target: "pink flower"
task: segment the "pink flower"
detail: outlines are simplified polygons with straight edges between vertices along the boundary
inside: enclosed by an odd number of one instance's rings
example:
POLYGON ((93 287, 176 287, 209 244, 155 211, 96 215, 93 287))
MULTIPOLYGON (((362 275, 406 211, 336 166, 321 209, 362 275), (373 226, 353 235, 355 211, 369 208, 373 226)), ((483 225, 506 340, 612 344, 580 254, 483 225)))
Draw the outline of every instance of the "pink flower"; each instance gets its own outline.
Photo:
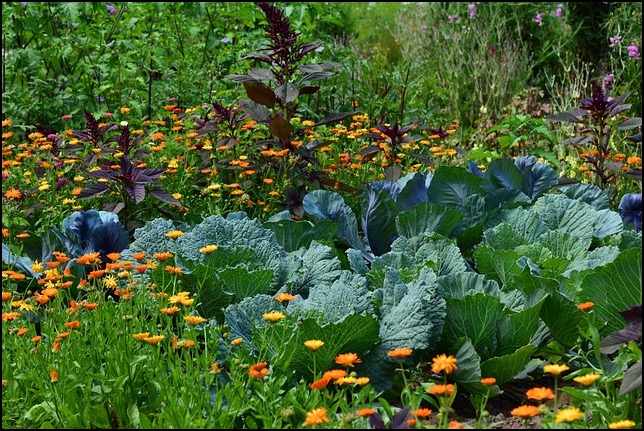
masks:
POLYGON ((70 115, 65 115, 61 116, 61 118, 63 121, 68 121, 72 119, 72 116, 70 115))
POLYGON ((638 47, 634 45, 631 45, 627 47, 629 57, 638 58, 640 57, 639 49, 638 47))
POLYGON ((542 25, 542 14, 539 12, 538 11, 535 18, 535 22, 540 25, 542 25))
POLYGON ((563 15, 563 11, 561 7, 558 7, 555 12, 555 16, 557 17, 561 17, 563 15))
POLYGON ((611 85, 614 79, 614 74, 612 73, 608 75, 604 78, 604 85, 607 86, 611 85))
POLYGON ((476 11, 476 5, 473 3, 472 3, 468 5, 469 11, 469 15, 470 19, 473 19, 475 17, 476 11))
POLYGON ((610 46, 611 47, 615 46, 622 38, 621 36, 617 35, 613 37, 609 37, 610 43, 611 43, 610 46))
POLYGON ((421 25, 420 28, 422 30, 426 30, 427 28, 427 26, 425 25, 421 25))

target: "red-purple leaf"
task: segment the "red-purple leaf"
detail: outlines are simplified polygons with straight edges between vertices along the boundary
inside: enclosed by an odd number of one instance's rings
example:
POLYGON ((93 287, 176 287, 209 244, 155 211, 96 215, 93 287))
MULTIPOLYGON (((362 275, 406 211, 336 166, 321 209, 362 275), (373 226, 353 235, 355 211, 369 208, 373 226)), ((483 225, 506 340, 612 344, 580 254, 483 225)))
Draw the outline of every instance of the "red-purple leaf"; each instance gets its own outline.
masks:
POLYGON ((92 198, 101 195, 109 190, 109 185, 102 183, 92 183, 82 190, 78 196, 79 199, 92 198))
POLYGON ((269 126, 269 130, 272 135, 279 139, 281 143, 285 145, 289 140, 290 136, 294 129, 292 125, 286 120, 278 115, 270 122, 269 126))
POLYGON ((182 206, 181 202, 175 198, 171 194, 164 190, 159 189, 156 189, 152 190, 148 190, 149 194, 153 196, 163 202, 179 206, 182 206))
POLYGON ((249 98, 255 102, 267 107, 269 109, 274 107, 277 100, 275 93, 270 89, 263 84, 259 83, 243 82, 247 94, 249 98))

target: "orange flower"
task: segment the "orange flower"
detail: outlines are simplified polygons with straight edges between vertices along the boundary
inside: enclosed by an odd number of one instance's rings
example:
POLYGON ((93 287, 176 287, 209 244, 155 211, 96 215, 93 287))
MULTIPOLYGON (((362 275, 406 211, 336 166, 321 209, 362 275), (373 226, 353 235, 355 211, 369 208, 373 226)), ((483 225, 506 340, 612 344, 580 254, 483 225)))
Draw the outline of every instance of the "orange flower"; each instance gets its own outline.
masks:
POLYGON ((406 420, 406 424, 411 427, 415 427, 417 422, 417 420, 415 418, 411 418, 406 420))
POLYGON ((144 332, 142 333, 138 333, 133 335, 134 338, 139 341, 143 341, 147 338, 149 337, 150 333, 148 332, 144 332))
POLYGON ((77 320, 69 322, 67 322, 65 323, 65 327, 66 327, 69 329, 77 329, 81 323, 77 320))
POLYGON ((329 370, 327 371, 323 374, 323 378, 329 378, 333 380, 337 380, 346 376, 346 370, 335 369, 333 370, 329 370))
POLYGON ((578 376, 573 378, 574 381, 584 386, 590 386, 592 383, 601 378, 601 374, 596 374, 590 373, 592 374, 586 374, 582 376, 578 376))
POLYGON ((439 373, 443 370, 446 374, 450 374, 454 371, 458 370, 458 366, 456 365, 457 359, 453 355, 447 356, 444 354, 440 354, 433 358, 433 362, 431 370, 434 373, 439 373))
POLYGON ((265 377, 269 370, 269 369, 265 367, 269 364, 266 362, 263 362, 253 365, 249 368, 249 372, 248 374, 252 377, 259 379, 261 379, 265 377))
POLYGON ((579 304, 577 308, 582 311, 587 311, 593 308, 594 307, 594 303, 592 302, 585 302, 580 304, 579 304))
POLYGON ((27 331, 28 333, 28 328, 23 327, 19 329, 17 333, 17 336, 21 336, 25 334, 27 331))
POLYGON ((278 302, 282 302, 295 300, 296 298, 295 296, 289 293, 284 292, 274 297, 278 302))
POLYGON ((313 351, 316 351, 324 345, 324 342, 320 340, 308 340, 304 342, 304 345, 308 348, 313 351))
POLYGON ((163 314, 168 315, 172 315, 180 311, 179 307, 175 306, 174 307, 168 308, 163 308, 159 311, 163 314))
POLYGON ((37 343, 42 339, 42 336, 36 336, 31 339, 32 342, 37 343))
POLYGON ((368 417, 374 414, 376 414, 376 410, 375 410, 371 408, 364 408, 357 410, 355 413, 362 417, 368 417))
POLYGON ((233 346, 237 346, 241 344, 243 341, 243 340, 240 336, 239 338, 233 339, 231 342, 231 343, 233 346))
POLYGON ((326 424, 330 423, 330 419, 327 416, 327 408, 318 408, 306 413, 306 419, 303 425, 309 425, 313 426, 321 424, 326 424))
POLYGON ((413 352, 413 350, 405 347, 401 347, 403 348, 397 348, 392 350, 387 353, 388 356, 397 358, 402 360, 403 359, 408 356, 410 356, 413 352))
POLYGON ((146 256, 146 252, 137 252, 139 253, 135 253, 131 256, 133 257, 138 261, 142 261, 146 256))
POLYGON ((165 270, 174 275, 181 275, 182 273, 182 269, 179 267, 174 267, 169 265, 165 267, 165 270))
POLYGON ((449 425, 449 429, 466 429, 466 426, 463 424, 455 420, 451 420, 449 425))
POLYGON ((526 391, 526 395, 529 399, 533 399, 537 401, 542 401, 548 399, 554 399, 555 397, 553 391, 549 388, 541 387, 533 388, 526 391))
POLYGON ((12 297, 12 293, 10 292, 4 292, 3 290, 2 295, 2 301, 6 301, 11 299, 12 297))
POLYGON ((50 373, 50 381, 53 383, 58 381, 58 372, 54 370, 53 369, 50 373))
POLYGON ((484 385, 489 386, 493 385, 496 383, 496 379, 493 377, 487 377, 489 378, 485 378, 481 379, 481 383, 484 385))
POLYGON ((113 252, 106 255, 112 262, 115 262, 120 258, 121 254, 117 252, 113 252))
POLYGON ((524 418, 529 418, 535 416, 539 414, 539 410, 538 407, 530 405, 523 405, 513 409, 510 413, 515 416, 516 416, 526 419, 524 418))
POLYGON ((185 320, 192 325, 195 326, 199 324, 207 321, 208 320, 200 316, 192 315, 187 315, 189 316, 184 316, 184 320, 185 320))
POLYGON ((425 408, 421 408, 423 409, 416 409, 413 413, 416 417, 421 418, 425 418, 429 417, 432 413, 432 410, 425 408))
POLYGON ((156 336, 143 338, 143 342, 144 341, 150 344, 155 345, 165 338, 165 336, 163 335, 158 335, 156 336))
POLYGON ((318 380, 317 380, 310 384, 311 389, 320 390, 328 385, 331 380, 332 379, 328 377, 324 377, 318 380))
POLYGON ((173 255, 173 254, 169 252, 163 252, 159 253, 154 253, 153 256, 156 259, 162 261, 166 260, 174 256, 173 255))
POLYGON ((446 395, 448 396, 452 394, 454 389, 454 385, 452 384, 438 384, 428 388, 427 390, 431 393, 438 396, 446 395))
POLYGON ((354 367, 355 364, 362 363, 361 359, 358 358, 357 354, 353 353, 348 353, 344 354, 339 354, 335 359, 335 363, 340 365, 344 365, 350 367, 354 367))
POLYGON ((93 310, 97 308, 98 307, 98 303, 83 303, 82 306, 89 310, 93 310))

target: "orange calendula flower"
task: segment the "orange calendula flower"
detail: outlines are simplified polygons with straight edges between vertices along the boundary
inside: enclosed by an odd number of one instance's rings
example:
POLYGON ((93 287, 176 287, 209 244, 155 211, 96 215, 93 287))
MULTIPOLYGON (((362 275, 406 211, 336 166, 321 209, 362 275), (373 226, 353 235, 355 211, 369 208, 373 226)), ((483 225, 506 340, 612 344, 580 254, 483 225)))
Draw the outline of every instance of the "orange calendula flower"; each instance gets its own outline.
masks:
POLYGON ((577 308, 582 311, 587 311, 593 308, 594 307, 594 303, 592 302, 584 302, 580 304, 579 304, 577 308))
POLYGON ((24 274, 18 273, 14 273, 10 275, 9 274, 9 278, 13 280, 22 280, 26 278, 26 275, 24 274))
POLYGON ((315 390, 320 390, 324 388, 328 385, 331 380, 330 378, 324 378, 324 377, 320 379, 315 381, 310 384, 310 388, 314 389, 315 390))
POLYGON ((327 371, 323 374, 323 378, 329 378, 333 380, 337 380, 346 376, 346 370, 335 369, 333 370, 329 370, 327 371))
POLYGON ((585 386, 589 386, 597 380, 601 378, 601 374, 597 374, 591 373, 592 374, 587 374, 582 376, 578 376, 573 378, 574 381, 585 386))
POLYGON ((147 338, 148 338, 150 334, 149 332, 144 332, 142 333, 138 333, 133 335, 134 338, 139 341, 144 341, 146 337, 147 338))
POLYGON ((11 299, 12 297, 12 293, 10 292, 4 292, 3 290, 2 295, 2 301, 6 301, 11 299))
POLYGON ((98 303, 82 303, 81 305, 85 308, 89 310, 93 310, 97 308, 98 307, 98 303))
POLYGON ((52 297, 59 293, 59 292, 57 289, 53 288, 46 288, 41 291, 42 294, 51 298, 52 297))
POLYGON ((23 195, 21 191, 17 189, 13 188, 10 189, 9 189, 4 193, 4 197, 8 199, 20 199, 23 195))
POLYGON ((356 414, 362 417, 368 417, 372 415, 376 414, 376 410, 375 410, 371 408, 363 408, 356 411, 356 414))
POLYGON ((318 408, 306 413, 306 419, 304 422, 304 426, 311 426, 315 427, 317 425, 330 423, 330 419, 327 416, 327 408, 318 408))
POLYGON ((387 353, 388 356, 393 357, 400 359, 402 359, 409 356, 413 353, 413 350, 405 347, 401 347, 403 348, 397 348, 392 350, 387 353))
POLYGON ((565 408, 558 411, 555 417, 555 422, 558 423, 566 422, 569 423, 584 417, 584 413, 579 410, 579 409, 575 407, 565 408))
POLYGON ((179 267, 175 267, 168 265, 165 268, 166 271, 174 275, 181 275, 182 273, 182 269, 179 267))
POLYGON ((219 365, 217 362, 213 362, 211 365, 211 369, 209 372, 210 374, 214 374, 220 372, 221 370, 220 366, 219 365))
POLYGON ((422 408, 421 409, 417 409, 413 411, 413 413, 416 417, 421 418, 425 418, 429 417, 432 413, 432 409, 422 408))
POLYGON ((251 366, 248 373, 250 376, 255 378, 260 379, 264 378, 267 374, 269 370, 270 369, 266 368, 268 364, 267 362, 262 362, 251 366))
POLYGON ((58 372, 56 370, 52 370, 51 372, 50 370, 50 381, 53 382, 57 382, 58 380, 58 372))
POLYGON ((536 400, 537 401, 541 401, 549 399, 554 399, 555 397, 554 393, 550 388, 542 387, 533 388, 526 391, 526 396, 530 399, 536 400))
POLYGON ((115 262, 120 258, 121 254, 117 252, 113 252, 106 255, 112 262, 115 262))
POLYGON ((142 338, 144 339, 142 340, 150 344, 155 345, 165 338, 165 336, 163 335, 158 335, 156 336, 142 338))
POLYGON ((417 420, 415 418, 411 418, 406 420, 406 424, 410 427, 415 427, 417 423, 417 420))
POLYGON ((162 261, 166 260, 174 256, 173 255, 173 254, 169 252, 163 252, 159 253, 154 253, 153 256, 156 259, 162 261))
POLYGON ((544 372, 550 374, 557 376, 564 372, 565 371, 569 370, 569 368, 566 364, 560 365, 554 364, 544 365, 543 370, 544 372))
POLYGON ((324 342, 320 340, 308 340, 304 342, 304 345, 311 350, 316 351, 324 345, 324 342))
POLYGON ((453 393, 454 389, 454 385, 452 384, 438 384, 432 386, 427 389, 427 391, 435 395, 440 396, 444 395, 449 396, 453 393))
POLYGON ((496 383, 496 379, 493 377, 487 377, 489 378, 485 378, 481 379, 481 383, 484 385, 489 386, 493 385, 496 383))
POLYGON ((35 343, 38 343, 40 340, 41 342, 42 336, 36 336, 32 338, 31 337, 31 341, 35 343))
POLYGON ((192 315, 187 315, 189 316, 184 316, 184 320, 185 320, 190 324, 194 326, 207 321, 208 320, 200 316, 192 315))
POLYGON ((456 365, 457 359, 452 355, 440 354, 433 358, 433 362, 431 370, 434 373, 439 373, 443 370, 446 374, 450 374, 454 371, 458 370, 458 366, 456 365))
POLYGON ((348 353, 344 354, 339 354, 335 359, 335 363, 340 365, 344 365, 350 367, 354 367, 355 364, 362 363, 361 359, 358 358, 357 354, 353 353, 348 353))
POLYGON ((459 422, 455 420, 451 420, 449 424, 449 429, 466 429, 466 426, 462 423, 459 422))
POLYGON ((28 328, 23 327, 21 328, 17 331, 17 336, 21 336, 25 334, 27 331, 28 333, 28 328))
POLYGON ((633 427, 637 424, 633 421, 629 420, 619 420, 621 421, 614 422, 609 424, 608 427, 610 429, 628 429, 633 427))
POLYGON ((142 261, 146 256, 146 252, 140 252, 132 254, 134 255, 131 256, 138 261, 142 261))
POLYGON ((531 405, 523 405, 513 409, 510 413, 515 416, 520 417, 526 419, 537 415, 540 413, 538 407, 531 405))
POLYGON ((168 308, 163 308, 159 311, 163 314, 168 315, 172 315, 180 311, 180 308, 176 306, 168 308))
POLYGON ((80 326, 80 322, 78 320, 74 320, 76 321, 67 322, 63 325, 69 329, 76 329, 80 326))
POLYGON ((295 300, 296 298, 295 296, 289 293, 284 292, 274 297, 275 299, 276 300, 281 303, 283 302, 295 300))
POLYGON ((263 319, 272 323, 274 323, 286 317, 283 313, 279 312, 273 312, 269 313, 264 313, 262 317, 263 317, 263 319))

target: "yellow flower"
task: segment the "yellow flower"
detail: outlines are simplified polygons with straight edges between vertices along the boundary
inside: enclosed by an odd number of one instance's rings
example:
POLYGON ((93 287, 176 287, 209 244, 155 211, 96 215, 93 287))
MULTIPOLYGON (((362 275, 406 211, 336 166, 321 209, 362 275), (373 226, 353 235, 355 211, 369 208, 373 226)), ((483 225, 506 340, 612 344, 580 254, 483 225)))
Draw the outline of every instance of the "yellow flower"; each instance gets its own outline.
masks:
POLYGON ((184 316, 184 320, 185 320, 192 325, 195 326, 199 324, 207 321, 208 320, 200 316, 190 315, 188 316, 184 316))
POLYGON ((37 260, 33 262, 31 266, 32 271, 37 274, 42 272, 44 268, 42 264, 43 263, 38 262, 38 260, 37 260))
POLYGON ((314 427, 317 425, 330 423, 330 419, 327 416, 327 408, 318 408, 306 413, 306 419, 303 425, 309 425, 314 427))
POLYGON ((555 421, 557 423, 568 422, 572 422, 576 420, 580 419, 584 417, 584 413, 582 413, 578 408, 572 407, 571 408, 567 408, 559 410, 560 411, 556 414, 555 421))
POLYGON ((540 387, 536 388, 529 389, 526 393, 527 398, 536 400, 537 401, 541 401, 547 399, 554 399, 554 393, 550 388, 540 387))
POLYGON ((311 350, 315 351, 322 347, 324 344, 324 342, 320 340, 309 340, 305 342, 304 341, 304 345, 311 350))
POLYGON ((218 246, 214 245, 206 245, 208 246, 201 247, 199 250, 201 253, 208 254, 218 249, 218 246))
POLYGON ((444 354, 440 354, 433 358, 433 362, 431 370, 434 373, 438 373, 444 370, 446 374, 450 374, 454 371, 458 370, 458 366, 456 365, 457 359, 453 355, 447 356, 444 354))
POLYGON ((573 378, 574 381, 581 384, 585 386, 590 386, 592 383, 601 378, 601 375, 597 374, 585 374, 587 375, 579 376, 573 378))
POLYGON ((172 230, 170 231, 164 235, 173 239, 177 239, 183 235, 185 233, 180 230, 172 230))
POLYGON ((279 312, 273 312, 269 313, 264 313, 262 317, 263 317, 263 319, 272 323, 274 323, 286 317, 283 313, 279 312))
POLYGON ((243 341, 243 340, 240 336, 239 338, 233 339, 231 342, 232 345, 236 346, 240 345, 243 341))
POLYGON ((637 424, 633 421, 629 420, 622 420, 620 421, 611 423, 607 426, 611 429, 627 429, 632 427, 636 425, 637 424))
POLYGON ((116 277, 112 275, 109 275, 103 278, 103 280, 104 287, 105 287, 109 289, 116 289, 118 286, 118 281, 116 277))
POLYGON ((568 366, 564 364, 564 365, 549 364, 549 365, 544 366, 543 371, 550 374, 557 376, 561 374, 563 372, 569 370, 568 366))

